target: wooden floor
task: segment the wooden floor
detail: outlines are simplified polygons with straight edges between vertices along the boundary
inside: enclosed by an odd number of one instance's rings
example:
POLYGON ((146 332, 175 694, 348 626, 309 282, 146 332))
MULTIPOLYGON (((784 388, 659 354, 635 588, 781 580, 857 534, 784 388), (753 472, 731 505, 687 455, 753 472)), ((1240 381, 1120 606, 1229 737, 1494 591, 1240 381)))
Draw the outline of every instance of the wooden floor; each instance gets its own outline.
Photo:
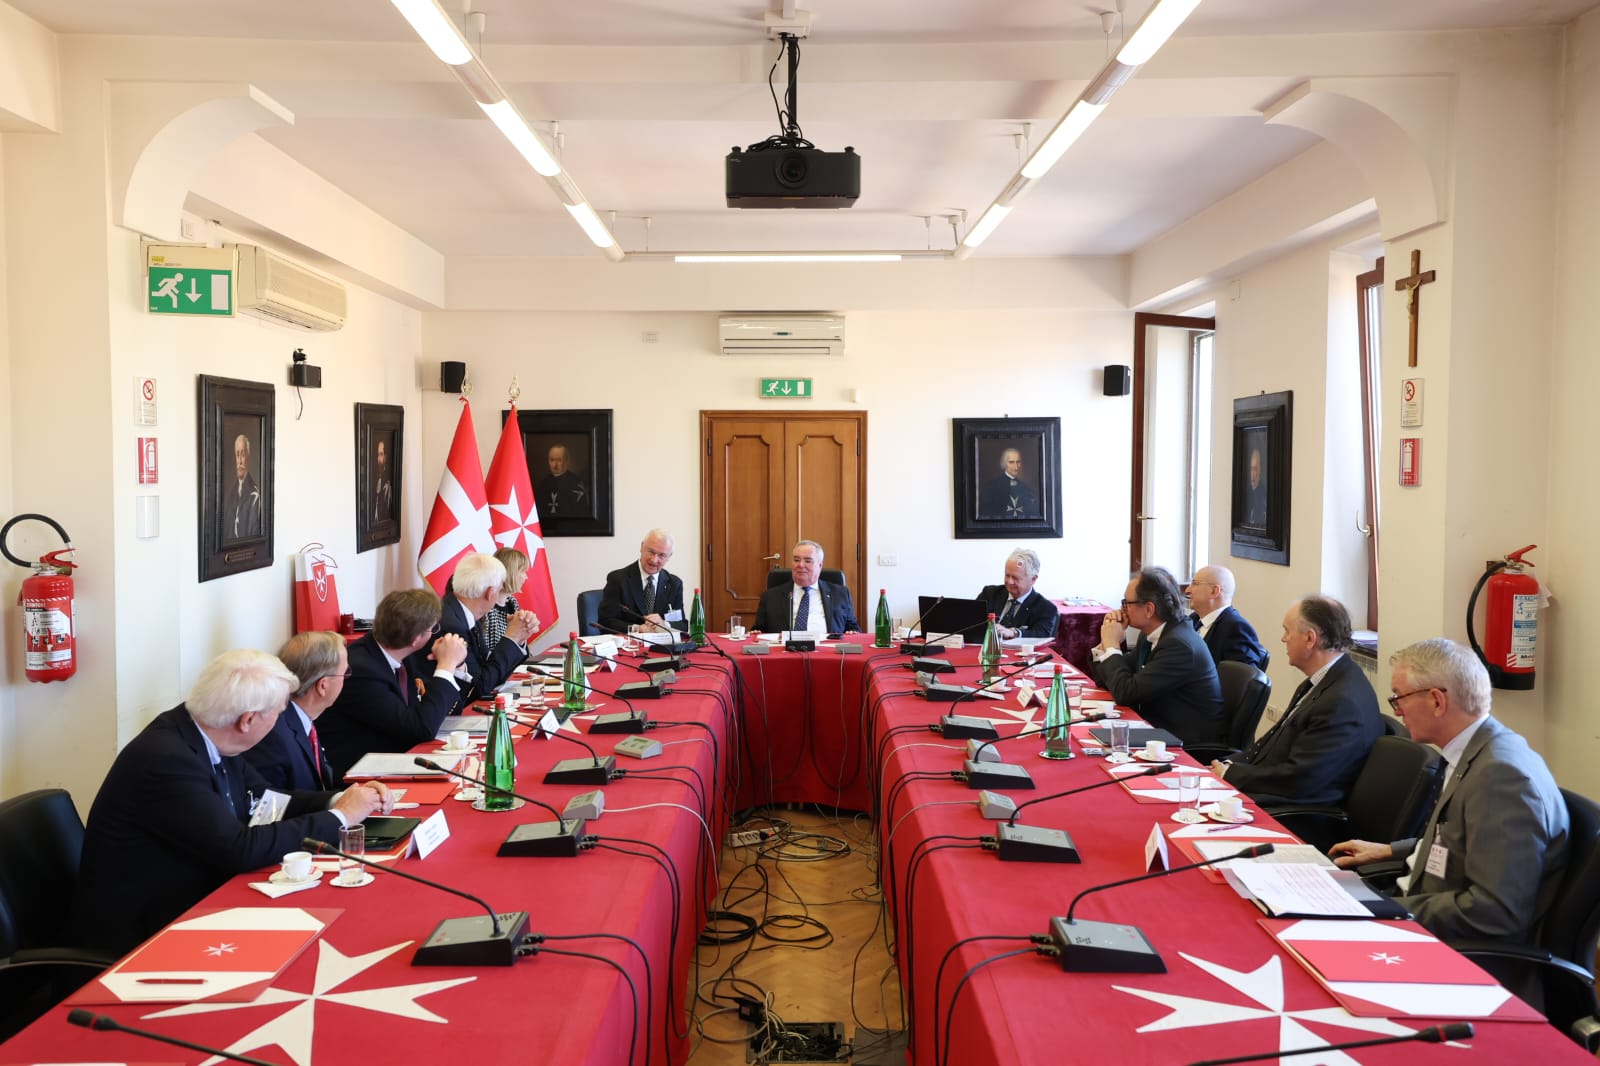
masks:
MULTIPOLYGON (((877 850, 868 819, 784 809, 772 814, 789 828, 757 846, 724 849, 717 909, 735 912, 762 924, 760 934, 735 943, 700 947, 698 974, 691 970, 690 983, 700 982, 700 997, 692 1004, 699 1031, 692 1030, 690 1063, 696 1066, 731 1066, 746 1063, 749 1038, 759 1028, 736 1014, 735 996, 765 1002, 781 1023, 840 1022, 846 1039, 856 1043, 855 1064, 889 1062, 873 1053, 882 1049, 882 1040, 857 1029, 899 1029, 902 1023, 898 974, 886 949, 876 871, 877 850)), ((717 930, 737 935, 748 929, 733 920, 716 923, 717 930)), ((742 828, 765 828, 772 824, 758 818, 742 828)))

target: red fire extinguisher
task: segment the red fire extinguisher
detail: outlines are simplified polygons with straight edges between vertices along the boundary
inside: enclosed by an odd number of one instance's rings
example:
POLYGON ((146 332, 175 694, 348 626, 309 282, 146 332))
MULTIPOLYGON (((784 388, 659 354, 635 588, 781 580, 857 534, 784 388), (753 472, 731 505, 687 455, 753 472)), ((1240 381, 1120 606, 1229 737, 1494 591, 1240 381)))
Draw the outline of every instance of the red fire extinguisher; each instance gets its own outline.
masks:
POLYGON ((59 523, 43 515, 21 513, 0 527, 0 552, 14 564, 32 569, 34 573, 23 582, 18 601, 24 612, 26 677, 30 682, 64 681, 76 672, 75 639, 73 617, 73 581, 70 571, 78 565, 59 557, 74 550, 69 537, 59 523), (54 528, 65 543, 65 547, 45 554, 37 563, 28 563, 13 555, 6 543, 7 534, 16 523, 29 519, 45 522, 54 528))
POLYGON ((1467 629, 1470 645, 1488 670, 1493 687, 1511 690, 1532 690, 1535 684, 1535 660, 1539 598, 1539 582, 1523 570, 1534 566, 1521 556, 1537 547, 1530 544, 1489 566, 1474 588, 1467 606, 1467 629), (1485 648, 1480 646, 1473 628, 1474 610, 1480 591, 1488 584, 1485 648))

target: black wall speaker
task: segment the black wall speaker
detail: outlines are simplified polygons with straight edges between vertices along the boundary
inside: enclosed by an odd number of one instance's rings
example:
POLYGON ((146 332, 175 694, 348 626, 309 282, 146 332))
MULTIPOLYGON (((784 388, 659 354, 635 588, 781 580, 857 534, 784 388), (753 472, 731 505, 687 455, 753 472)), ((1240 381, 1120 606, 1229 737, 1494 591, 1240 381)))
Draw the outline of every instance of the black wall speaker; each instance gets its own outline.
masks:
POLYGON ((440 364, 441 391, 445 393, 461 394, 466 372, 466 363, 458 361, 445 361, 440 364))
POLYGON ((1103 392, 1105 396, 1125 396, 1131 394, 1132 372, 1130 366, 1112 365, 1104 367, 1104 375, 1103 392))

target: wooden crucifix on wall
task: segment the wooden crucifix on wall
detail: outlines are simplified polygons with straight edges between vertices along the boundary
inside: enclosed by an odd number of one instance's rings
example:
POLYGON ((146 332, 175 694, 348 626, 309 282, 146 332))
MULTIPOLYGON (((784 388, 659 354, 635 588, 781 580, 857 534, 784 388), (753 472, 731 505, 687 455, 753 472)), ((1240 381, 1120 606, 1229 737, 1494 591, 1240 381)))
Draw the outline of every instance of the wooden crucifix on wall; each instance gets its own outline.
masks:
POLYGON ((1411 275, 1395 281, 1396 291, 1408 291, 1407 309, 1408 311, 1409 331, 1408 367, 1417 367, 1417 351, 1420 287, 1436 280, 1436 270, 1421 271, 1420 264, 1421 251, 1414 248, 1411 254, 1411 275))

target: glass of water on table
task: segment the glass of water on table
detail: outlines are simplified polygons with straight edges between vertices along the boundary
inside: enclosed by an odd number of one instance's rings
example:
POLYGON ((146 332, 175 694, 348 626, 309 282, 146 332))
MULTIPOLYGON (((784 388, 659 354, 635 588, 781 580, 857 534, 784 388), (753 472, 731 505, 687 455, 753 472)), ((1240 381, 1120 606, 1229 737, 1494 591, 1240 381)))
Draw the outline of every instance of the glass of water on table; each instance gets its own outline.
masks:
POLYGON ((1208 820, 1198 809, 1201 793, 1201 784, 1205 775, 1199 767, 1179 767, 1176 771, 1178 778, 1178 797, 1179 809, 1171 816, 1173 820, 1191 825, 1208 820))

